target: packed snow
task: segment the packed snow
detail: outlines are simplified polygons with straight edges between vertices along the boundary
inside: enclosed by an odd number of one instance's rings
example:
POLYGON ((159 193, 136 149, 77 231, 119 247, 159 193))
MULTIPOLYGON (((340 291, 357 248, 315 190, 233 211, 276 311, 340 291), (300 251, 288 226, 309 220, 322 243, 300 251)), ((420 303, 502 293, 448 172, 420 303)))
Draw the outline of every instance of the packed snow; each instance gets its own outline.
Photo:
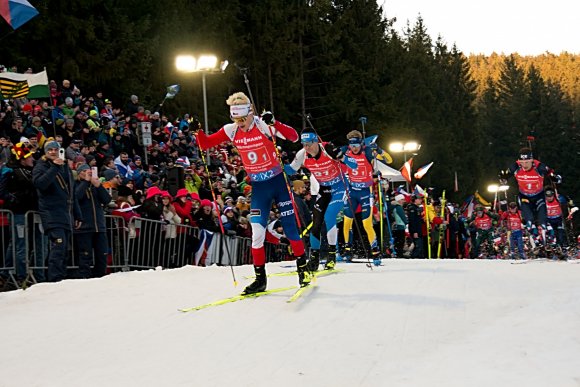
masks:
MULTIPOLYGON (((177 311, 237 294, 250 282, 251 266, 233 268, 239 283, 235 288, 229 267, 185 267, 178 269, 118 273, 94 280, 69 280, 54 284, 39 284, 27 289, 0 294, 0 386, 240 386, 554 386, 580 386, 580 265, 569 262, 534 262, 513 265, 511 261, 471 260, 389 260, 372 270, 362 264, 338 263, 343 272, 318 278, 315 286, 294 303, 286 303, 293 290, 187 313, 177 311)), ((296 276, 269 277, 269 289, 297 284, 296 276)), ((293 270, 291 261, 268 264, 269 273, 293 270)))

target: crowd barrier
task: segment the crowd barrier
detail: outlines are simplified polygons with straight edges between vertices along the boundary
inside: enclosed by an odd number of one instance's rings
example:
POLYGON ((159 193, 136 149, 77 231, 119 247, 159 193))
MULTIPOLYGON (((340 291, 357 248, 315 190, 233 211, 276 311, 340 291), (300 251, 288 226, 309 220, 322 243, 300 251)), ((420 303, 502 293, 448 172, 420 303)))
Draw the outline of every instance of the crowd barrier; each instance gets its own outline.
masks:
POLYGON ((14 215, 11 211, 5 210, 0 210, 0 246, 2 246, 0 253, 0 274, 5 282, 10 281, 15 284, 16 283, 15 274, 16 267, 15 266, 15 260, 10 258, 16 256, 16 247, 14 243, 9 243, 15 239, 16 229, 14 219, 14 215))
MULTIPOLYGON (((189 265, 199 265, 208 266, 214 264, 223 266, 252 264, 251 239, 223 235, 219 233, 210 233, 195 227, 135 217, 128 222, 121 216, 105 215, 107 240, 109 245, 107 272, 151 269, 156 267, 173 268, 189 265)), ((46 265, 49 246, 48 239, 44 233, 39 214, 31 210, 24 215, 16 215, 7 210, 0 210, 0 247, 0 274, 5 282, 10 281, 18 288, 46 280, 46 265), (26 257, 24 261, 14 260, 18 256, 26 257)), ((276 262, 292 259, 286 244, 273 244, 265 242, 267 262, 276 262)), ((78 257, 75 251, 75 240, 74 235, 70 245, 67 263, 68 277, 75 278, 78 267, 78 257)))

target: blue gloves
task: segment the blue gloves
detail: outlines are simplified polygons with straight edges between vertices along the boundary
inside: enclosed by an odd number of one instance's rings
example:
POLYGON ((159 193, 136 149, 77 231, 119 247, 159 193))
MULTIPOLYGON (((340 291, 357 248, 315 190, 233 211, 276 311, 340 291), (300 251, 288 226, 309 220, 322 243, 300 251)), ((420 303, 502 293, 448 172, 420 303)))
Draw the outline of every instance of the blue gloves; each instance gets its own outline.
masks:
POLYGON ((294 175, 298 172, 297 171, 293 169, 290 165, 291 164, 285 164, 284 167, 284 171, 287 175, 292 176, 290 175, 294 175))

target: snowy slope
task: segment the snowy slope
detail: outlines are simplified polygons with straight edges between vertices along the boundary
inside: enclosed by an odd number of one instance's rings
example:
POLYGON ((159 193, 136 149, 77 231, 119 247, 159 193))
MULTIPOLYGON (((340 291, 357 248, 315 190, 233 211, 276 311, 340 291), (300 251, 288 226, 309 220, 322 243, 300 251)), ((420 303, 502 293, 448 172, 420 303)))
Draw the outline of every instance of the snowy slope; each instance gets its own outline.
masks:
MULTIPOLYGON (((370 270, 362 264, 341 264, 347 272, 319 278, 312 292, 293 304, 286 303, 291 291, 184 314, 176 309, 199 305, 236 294, 250 281, 242 278, 251 274, 251 266, 234 268, 240 284, 234 288, 229 267, 187 267, 174 270, 119 273, 101 279, 65 281, 57 284, 39 284, 27 290, 0 294, 0 386, 428 386, 579 386, 580 374, 580 264, 552 262, 513 265, 506 261, 438 260, 385 260, 385 266, 370 270)), ((294 285, 296 277, 275 277, 270 279, 269 288, 294 285)), ((287 263, 269 264, 268 272, 289 271, 287 263)))

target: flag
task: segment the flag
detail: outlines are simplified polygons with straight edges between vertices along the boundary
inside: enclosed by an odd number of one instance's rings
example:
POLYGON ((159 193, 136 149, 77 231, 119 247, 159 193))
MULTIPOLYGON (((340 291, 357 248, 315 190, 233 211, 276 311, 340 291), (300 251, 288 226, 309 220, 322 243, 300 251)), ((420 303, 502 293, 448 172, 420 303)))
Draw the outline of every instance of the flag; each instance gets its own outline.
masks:
POLYGON ((167 92, 165 98, 166 99, 172 99, 178 94, 180 90, 180 86, 179 84, 175 84, 167 87, 167 92))
POLYGON ((474 195, 470 195, 465 201, 461 207, 460 211, 461 211, 463 217, 465 218, 469 218, 472 214, 474 206, 474 195))
POLYGON ((414 188, 413 194, 416 195, 420 195, 425 196, 425 190, 417 184, 416 184, 414 188))
POLYGON ((49 98, 50 94, 48 84, 48 77, 46 71, 34 74, 26 74, 6 72, 0 73, 0 94, 3 99, 18 98, 49 98))
POLYGON ((457 172, 455 170, 454 186, 454 192, 458 192, 459 191, 458 182, 457 172))
POLYGON ((480 203, 485 206, 490 206, 491 204, 491 203, 481 196, 477 190, 474 195, 479 202, 480 203))
POLYGON ((407 182, 411 182, 413 157, 407 161, 403 165, 400 170, 401 174, 403 177, 407 182))
POLYGON ((199 239, 199 243, 194 249, 195 253, 194 254, 194 264, 198 266, 205 266, 205 260, 206 260, 209 248, 213 239, 213 232, 204 229, 200 229, 199 239))
POLYGON ((435 162, 432 162, 420 168, 415 172, 414 176, 417 180, 422 178, 427 173, 430 168, 434 163, 435 162))
POLYGON ((40 13, 26 0, 0 0, 0 14, 14 30, 20 27, 34 17, 40 13))

